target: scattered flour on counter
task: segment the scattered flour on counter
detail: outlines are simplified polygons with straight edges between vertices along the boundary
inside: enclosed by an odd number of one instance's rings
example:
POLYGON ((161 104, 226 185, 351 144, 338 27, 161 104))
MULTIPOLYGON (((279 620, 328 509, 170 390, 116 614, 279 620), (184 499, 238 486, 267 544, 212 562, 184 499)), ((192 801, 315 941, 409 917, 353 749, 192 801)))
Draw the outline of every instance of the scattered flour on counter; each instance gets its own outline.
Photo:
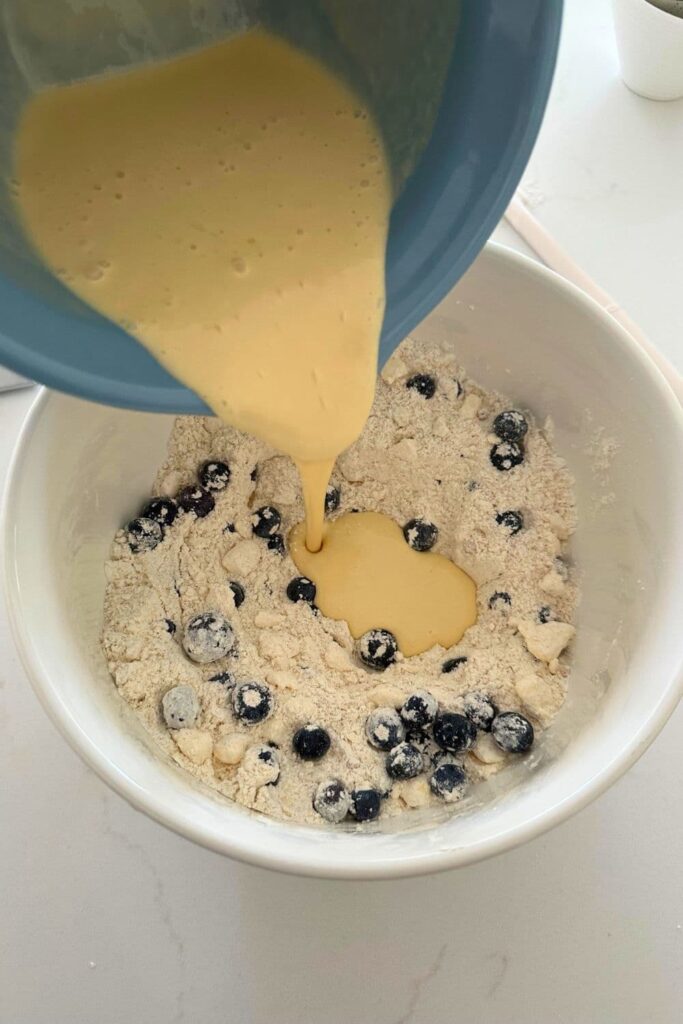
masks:
MULTIPOLYGON (((278 818, 323 825, 311 802, 319 782, 339 777, 348 789, 375 788, 390 794, 382 803, 383 817, 437 801, 423 777, 393 784, 384 770, 385 755, 367 744, 363 725, 375 707, 397 707, 415 690, 429 690, 445 709, 458 711, 463 694, 476 690, 489 696, 500 711, 519 710, 539 729, 545 728, 564 701, 567 669, 562 656, 574 633, 571 623, 577 598, 575 573, 564 552, 576 524, 572 480, 542 431, 530 421, 522 464, 505 473, 492 466, 492 419, 515 401, 479 388, 454 361, 452 349, 406 340, 378 379, 376 399, 362 437, 339 459, 331 481, 342 492, 337 516, 353 509, 382 511, 400 524, 420 516, 438 525, 437 551, 455 560, 478 584, 478 620, 455 646, 401 659, 381 674, 361 666, 347 626, 285 596, 286 585, 298 573, 291 559, 252 534, 253 509, 272 504, 281 512, 283 539, 304 514, 294 464, 264 444, 210 418, 179 418, 152 493, 169 496, 196 482, 198 470, 208 459, 228 462, 231 472, 228 488, 214 494, 215 508, 204 518, 181 512, 154 550, 131 552, 124 529, 117 533, 107 567, 103 648, 116 685, 160 746, 186 770, 231 799, 278 818), (190 661, 181 643, 188 621, 203 612, 221 613, 231 623, 236 643, 226 656, 207 664, 190 661), (252 680, 269 686, 275 707, 264 721, 248 727, 234 716, 231 699, 233 686, 252 680), (192 728, 168 729, 161 708, 163 696, 176 685, 193 687, 200 707, 192 728), (293 733, 309 722, 323 726, 331 736, 331 748, 320 761, 301 761, 292 749, 293 733), (404 386, 409 375, 432 373, 438 386, 431 400, 404 386), (523 526, 515 533, 506 512, 520 513, 523 526), (246 597, 238 606, 230 582, 240 583, 246 597), (270 743, 276 751, 275 763, 262 750, 270 743), (442 672, 443 663, 459 658, 451 672, 442 672)), ((514 755, 503 754, 488 733, 480 733, 472 751, 459 758, 472 782, 501 769, 514 755)))

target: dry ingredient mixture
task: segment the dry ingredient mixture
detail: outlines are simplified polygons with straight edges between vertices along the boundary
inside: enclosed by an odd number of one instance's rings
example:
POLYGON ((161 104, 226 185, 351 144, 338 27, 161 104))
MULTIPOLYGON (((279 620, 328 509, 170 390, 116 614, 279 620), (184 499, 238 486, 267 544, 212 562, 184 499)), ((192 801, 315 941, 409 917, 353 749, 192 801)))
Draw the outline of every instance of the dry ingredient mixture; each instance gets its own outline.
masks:
POLYGON ((572 481, 563 463, 532 419, 499 394, 483 391, 455 362, 451 346, 428 346, 409 338, 390 360, 379 379, 373 408, 361 437, 337 462, 325 503, 328 517, 379 510, 404 528, 407 545, 447 555, 476 581, 478 618, 456 645, 404 658, 384 624, 354 641, 345 622, 326 618, 317 608, 315 582, 299 573, 288 552, 288 533, 303 519, 304 509, 294 463, 268 446, 212 418, 180 418, 173 427, 166 461, 155 480, 153 500, 116 536, 107 569, 103 647, 117 687, 165 752, 200 780, 236 801, 278 818, 314 824, 346 820, 369 821, 428 804, 457 801, 471 785, 524 754, 564 701, 567 670, 563 655, 575 632, 571 622, 578 591, 565 547, 576 525, 572 481))

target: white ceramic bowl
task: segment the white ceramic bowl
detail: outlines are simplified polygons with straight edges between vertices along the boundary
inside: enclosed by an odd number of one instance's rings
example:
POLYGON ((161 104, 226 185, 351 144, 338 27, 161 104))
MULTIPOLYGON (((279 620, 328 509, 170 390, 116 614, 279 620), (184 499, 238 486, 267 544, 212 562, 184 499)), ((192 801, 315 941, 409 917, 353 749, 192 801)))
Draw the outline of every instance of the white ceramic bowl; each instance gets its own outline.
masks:
MULTIPOLYGON (((583 573, 583 592, 567 704, 530 757, 479 788, 455 814, 415 811, 368 834, 300 827, 269 820, 232 804, 197 784, 173 763, 160 758, 111 682, 99 646, 104 579, 102 566, 115 529, 139 507, 161 459, 171 420, 102 407, 54 394, 42 394, 29 415, 17 447, 6 500, 6 573, 12 621, 23 661, 43 705, 71 745, 117 791, 160 822, 213 849, 255 864, 311 875, 370 878, 415 874, 466 864, 510 848, 556 824, 597 796, 636 760, 660 730, 679 699, 683 656, 683 529, 683 418, 680 407, 657 369, 611 319, 581 293, 535 263, 492 245, 418 333, 451 341, 472 376, 555 422, 556 444, 576 476, 580 522, 572 553, 583 573)), ((65 813, 73 812, 69 793, 64 793, 65 813)))

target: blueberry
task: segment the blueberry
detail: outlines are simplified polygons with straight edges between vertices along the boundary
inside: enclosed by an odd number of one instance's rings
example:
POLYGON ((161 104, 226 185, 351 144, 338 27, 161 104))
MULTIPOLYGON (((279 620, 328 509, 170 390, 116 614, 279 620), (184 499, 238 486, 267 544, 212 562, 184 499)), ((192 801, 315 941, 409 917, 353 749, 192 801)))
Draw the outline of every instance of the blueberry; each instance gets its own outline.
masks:
POLYGON ((526 419, 522 413, 516 410, 506 410, 497 415, 493 422, 493 431, 497 437, 504 441, 521 443, 528 431, 528 424, 526 419))
POLYGON ((498 591, 493 593, 489 598, 488 603, 488 607, 493 610, 504 610, 508 607, 510 607, 512 602, 510 595, 506 592, 502 592, 498 591))
POLYGON ((493 466, 498 470, 502 472, 506 472, 521 464, 524 459, 524 450, 518 443, 503 441, 493 446, 490 451, 490 460, 493 466))
POLYGON ((457 801, 463 794, 467 785, 467 777, 463 768, 453 761, 445 761, 435 768, 429 780, 429 784, 432 791, 436 796, 448 803, 457 801))
POLYGON ((405 734, 405 727, 397 711, 390 707, 381 707, 374 710, 368 715, 365 725, 365 734, 369 743, 375 748, 386 751, 390 750, 403 741, 405 734))
POLYGON ((405 701, 400 712, 402 718, 409 726, 424 727, 432 724, 438 712, 438 702, 432 694, 425 690, 413 692, 405 701))
POLYGON ((190 659, 197 663, 208 664, 226 656, 232 651, 235 645, 235 637, 233 629, 227 619, 220 612, 206 612, 194 616, 187 624, 185 628, 182 641, 184 650, 190 659))
POLYGON ((181 685, 172 688, 165 693, 162 699, 162 711, 165 722, 169 729, 191 728, 195 725, 200 709, 199 700, 193 688, 188 685, 181 685))
POLYGON ((287 586, 286 593, 289 600, 295 603, 302 602, 314 604, 316 595, 316 586, 314 582, 305 576, 299 576, 292 579, 287 586))
POLYGON ((388 754, 385 763, 387 773, 392 779, 401 780, 413 778, 420 774, 424 768, 424 757, 418 748, 407 742, 403 742, 394 747, 388 754))
POLYGON ((173 499, 166 497, 155 497, 150 500, 141 513, 142 517, 151 519, 157 522, 163 528, 170 526, 176 518, 178 513, 178 508, 176 503, 173 499))
POLYGON ((378 671, 383 671, 395 662, 398 651, 398 646, 396 638, 390 631, 383 629, 373 629, 362 635, 358 642, 358 651, 361 659, 365 665, 378 671))
POLYGON ((425 552, 431 549, 434 545, 438 537, 438 529, 435 524, 420 518, 415 518, 410 520, 404 525, 403 530, 404 537, 409 546, 414 550, 420 552, 425 552))
POLYGON ((330 515, 339 508, 341 499, 340 488, 330 485, 329 485, 325 491, 324 510, 326 515, 330 515))
POLYGON ((350 811, 353 817, 359 822, 365 822, 374 820, 380 815, 381 801, 381 795, 378 790, 370 788, 365 788, 352 791, 351 796, 351 806, 350 811))
POLYGON ((172 635, 176 633, 177 628, 175 623, 173 620, 166 618, 165 621, 165 626, 168 633, 172 635))
POLYGON ((516 712, 503 712, 495 717, 492 724, 491 732, 494 740, 501 749, 509 753, 523 753, 529 750, 534 741, 534 729, 528 719, 516 712))
POLYGON ((231 470, 227 463, 220 461, 208 461, 200 468, 199 475, 199 480, 202 487, 211 492, 219 492, 224 490, 228 485, 231 475, 231 470))
POLYGON ((456 763, 455 755, 451 752, 441 749, 436 749, 431 752, 430 761, 432 768, 436 768, 445 763, 456 763))
POLYGON ((455 753, 468 750, 473 746, 476 738, 476 728, 470 720, 463 715, 453 712, 445 712, 437 716, 433 729, 434 740, 442 749, 455 753))
POLYGON ((244 602, 246 596, 244 587, 238 581, 230 581, 228 585, 232 593, 234 606, 237 610, 244 602))
POLYGON ((278 509, 272 506, 266 505, 257 509, 252 516, 252 530, 255 535, 262 538, 267 539, 277 534, 281 524, 281 515, 278 509))
POLYGON ((460 656, 448 659, 442 664, 442 673, 451 673, 459 669, 460 667, 468 662, 467 656, 460 656))
POLYGON ((267 539, 267 546, 268 550, 272 551, 281 556, 284 556, 285 552, 285 543, 281 534, 277 533, 267 539))
POLYGON ((178 504, 183 511, 187 513, 192 513, 198 518, 204 518, 215 508, 215 501, 212 495, 201 486, 189 486, 181 490, 177 497, 178 504))
POLYGON ((550 606, 546 605, 541 607, 538 611, 537 616, 538 621, 542 624, 545 624, 551 620, 552 616, 552 612, 550 606))
POLYGON ((433 741, 425 730, 415 727, 406 729, 405 740, 420 751, 425 756, 429 755, 433 747, 433 741))
POLYGON ((341 822, 351 809, 351 796, 342 782, 337 779, 329 779, 320 783, 313 796, 313 806, 316 812, 326 821, 333 824, 341 822))
POLYGON ((236 532, 236 528, 234 523, 229 522, 224 525, 223 532, 226 533, 231 533, 231 534, 236 532))
POLYGON ((425 374, 415 374, 406 381, 406 388, 417 391, 420 395, 426 399, 430 399, 434 396, 436 389, 436 381, 431 375, 425 374))
POLYGON ((232 673, 228 671, 223 671, 209 677, 209 681, 217 683, 224 686, 227 689, 232 689, 235 684, 235 679, 232 673))
POLYGON ((496 522, 500 525, 508 529, 511 535, 515 535, 523 529, 524 523, 524 519, 521 512, 512 510, 507 510, 496 515, 496 522))
POLYGON ((161 542, 163 538, 163 530, 160 524, 151 518, 141 517, 132 520, 125 528, 127 542, 132 553, 137 554, 154 550, 161 542))
POLYGON ((254 466, 250 473, 250 479, 252 482, 256 482, 258 478, 258 465, 254 466))
POLYGON ((277 745, 263 744, 257 748, 257 758, 265 763, 272 764, 274 763, 274 759, 278 759, 277 749, 277 745))
POLYGON ((324 756, 330 748, 331 742, 329 734, 324 728, 314 724, 307 724, 295 732, 293 739, 293 749, 302 760, 311 761, 318 760, 324 756))
POLYGON ((490 733, 493 720, 498 713, 496 705, 485 695, 479 692, 473 691, 465 695, 462 702, 465 715, 475 726, 479 730, 490 733))
POLYGON ((266 719, 273 710, 274 702, 270 689, 264 684, 253 682, 245 682, 234 688, 232 696, 232 705, 235 716, 241 721, 248 725, 254 725, 266 719))
POLYGON ((271 744, 260 744, 249 748, 245 755, 244 761, 250 769, 253 765, 255 769, 254 774, 258 780, 259 786, 274 786, 278 784, 281 770, 279 753, 271 744))

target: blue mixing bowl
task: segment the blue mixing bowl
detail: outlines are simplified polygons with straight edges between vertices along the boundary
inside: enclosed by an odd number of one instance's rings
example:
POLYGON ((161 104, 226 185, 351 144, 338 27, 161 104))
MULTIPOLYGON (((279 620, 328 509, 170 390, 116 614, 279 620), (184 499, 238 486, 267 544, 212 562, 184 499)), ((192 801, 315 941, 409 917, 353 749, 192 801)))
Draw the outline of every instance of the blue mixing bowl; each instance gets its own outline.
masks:
MULTIPOLYGON (((381 340, 380 364, 451 288, 469 266, 499 220, 523 172, 541 122, 554 69, 562 12, 562 0, 463 0, 457 35, 432 136, 392 211, 387 257, 387 305, 381 340)), ((103 403, 149 411, 194 414, 208 411, 203 401, 164 370, 132 337, 81 303, 32 258, 21 252, 21 246, 6 233, 0 248, 0 362, 26 376, 60 390, 103 403)))

